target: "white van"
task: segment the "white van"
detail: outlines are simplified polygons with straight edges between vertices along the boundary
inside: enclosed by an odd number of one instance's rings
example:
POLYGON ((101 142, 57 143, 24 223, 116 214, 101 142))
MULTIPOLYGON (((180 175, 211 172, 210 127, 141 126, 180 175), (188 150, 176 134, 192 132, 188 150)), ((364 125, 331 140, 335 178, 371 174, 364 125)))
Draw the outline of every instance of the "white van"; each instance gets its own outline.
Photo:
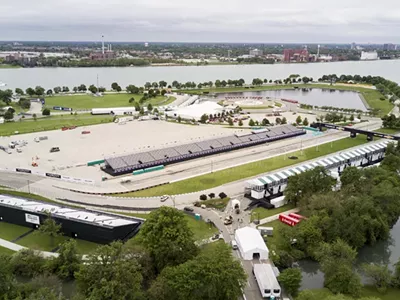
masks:
POLYGON ((231 245, 233 250, 237 250, 238 248, 238 247, 237 243, 235 239, 234 238, 231 242, 231 245))

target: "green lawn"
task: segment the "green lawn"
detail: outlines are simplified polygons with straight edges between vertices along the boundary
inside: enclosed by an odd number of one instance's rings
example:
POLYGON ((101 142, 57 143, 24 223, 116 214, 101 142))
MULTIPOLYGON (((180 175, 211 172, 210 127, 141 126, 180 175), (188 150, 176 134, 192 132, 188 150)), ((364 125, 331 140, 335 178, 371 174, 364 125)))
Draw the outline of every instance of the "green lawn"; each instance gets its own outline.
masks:
POLYGON ((87 114, 81 114, 79 115, 58 115, 42 118, 38 118, 36 121, 32 119, 21 119, 21 122, 8 122, 0 125, 0 136, 5 136, 14 134, 15 130, 19 132, 19 134, 52 130, 59 129, 64 126, 85 126, 97 124, 106 123, 112 122, 113 118, 112 116, 94 116, 87 114))
MULTIPOLYGON (((201 220, 197 220, 193 217, 185 214, 185 218, 188 222, 188 225, 192 231, 193 231, 195 240, 200 240, 210 237, 219 231, 216 227, 212 226, 201 220)), ((142 218, 145 219, 148 214, 133 213, 115 212, 125 215, 142 218)))
POLYGON ((30 228, 12 224, 3 222, 0 222, 0 238, 8 241, 12 241, 13 240, 30 230, 30 228))
POLYGON ((355 138, 346 138, 336 141, 324 144, 318 146, 318 148, 314 147, 303 150, 302 154, 298 151, 283 155, 223 170, 199 176, 165 185, 160 186, 140 191, 124 194, 118 194, 114 196, 129 197, 140 197, 169 195, 194 192, 212 188, 234 181, 240 180, 278 169, 286 167, 332 153, 340 151, 351 147, 358 146, 367 142, 365 136, 358 136, 355 138), (296 161, 287 158, 293 155, 298 156, 296 161))
MULTIPOLYGON (((131 106, 133 107, 132 103, 129 103, 129 99, 133 97, 138 103, 143 94, 130 94, 123 92, 120 93, 110 94, 106 94, 102 97, 96 97, 89 94, 81 95, 57 95, 45 98, 46 103, 46 107, 52 108, 54 106, 60 106, 72 108, 75 110, 82 109, 100 108, 115 107, 126 107, 131 106)), ((145 104, 150 103, 154 106, 163 105, 170 103, 176 99, 174 97, 158 96, 156 98, 152 98, 148 100, 145 104)))
POLYGON ((295 208, 295 205, 291 203, 278 208, 270 209, 268 209, 261 207, 256 208, 252 210, 251 221, 255 220, 256 219, 261 219, 269 217, 295 208))
POLYGON ((380 92, 372 89, 362 87, 352 86, 321 84, 293 84, 291 85, 275 85, 259 86, 251 88, 237 87, 218 88, 204 89, 180 90, 182 92, 196 94, 202 93, 208 91, 211 93, 238 92, 251 91, 274 90, 291 89, 295 86, 301 88, 320 88, 352 91, 356 91, 361 93, 368 104, 372 108, 377 108, 381 110, 380 116, 382 116, 390 112, 394 105, 387 100, 383 101, 379 98, 383 96, 380 92))
MULTIPOLYGON (((387 292, 384 294, 377 292, 376 288, 369 286, 364 286, 361 292, 361 297, 375 297, 382 300, 396 300, 400 299, 400 289, 389 288, 387 292)), ((312 298, 308 298, 308 300, 321 300, 333 294, 327 289, 325 288, 321 289, 316 289, 310 290, 314 293, 312 298)), ((349 296, 346 296, 345 299, 348 300, 357 300, 349 296)))
POLYGON ((20 68, 22 67, 18 65, 4 64, 0 64, 0 69, 11 69, 20 68))
POLYGON ((224 210, 231 198, 227 197, 222 199, 219 198, 211 199, 203 201, 199 200, 201 204, 207 205, 205 206, 221 210, 224 210))
MULTIPOLYGON (((53 239, 53 243, 50 237, 41 233, 35 232, 28 235, 17 241, 17 245, 18 244, 32 249, 45 251, 50 251, 57 247, 61 243, 67 240, 68 238, 64 236, 59 236, 53 239)), ((77 243, 78 253, 83 254, 87 254, 96 249, 98 244, 87 241, 76 239, 77 243)))
POLYGON ((0 255, 3 254, 7 255, 11 255, 15 253, 14 251, 0 246, 0 255))

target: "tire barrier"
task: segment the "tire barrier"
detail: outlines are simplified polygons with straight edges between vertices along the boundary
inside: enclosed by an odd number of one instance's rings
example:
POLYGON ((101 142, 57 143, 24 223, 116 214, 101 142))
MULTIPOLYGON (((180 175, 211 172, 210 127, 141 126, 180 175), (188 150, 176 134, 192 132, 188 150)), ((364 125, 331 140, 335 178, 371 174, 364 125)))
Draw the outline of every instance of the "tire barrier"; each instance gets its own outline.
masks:
POLYGON ((131 207, 121 206, 109 205, 91 204, 93 203, 88 204, 87 202, 83 202, 64 198, 56 198, 57 200, 62 201, 67 203, 76 204, 80 205, 97 207, 101 208, 118 210, 137 211, 152 211, 157 209, 159 208, 153 208, 131 207))
POLYGON ((170 182, 167 182, 163 183, 146 187, 138 189, 120 192, 101 192, 103 193, 95 192, 91 192, 81 191, 73 189, 65 189, 73 192, 83 194, 96 195, 100 195, 104 196, 111 195, 124 194, 136 192, 149 189, 155 187, 161 186, 163 185, 170 184, 170 182))

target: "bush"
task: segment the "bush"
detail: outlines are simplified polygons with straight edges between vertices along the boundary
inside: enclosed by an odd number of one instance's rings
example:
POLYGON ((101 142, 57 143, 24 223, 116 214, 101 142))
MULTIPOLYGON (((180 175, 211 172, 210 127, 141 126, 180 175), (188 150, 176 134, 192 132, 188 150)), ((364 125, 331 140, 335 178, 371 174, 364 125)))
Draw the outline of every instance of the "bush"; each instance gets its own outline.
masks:
POLYGON ((207 195, 203 194, 201 196, 200 194, 200 198, 199 196, 200 200, 206 201, 204 200, 207 200, 207 195))
POLYGON ((16 253, 11 260, 11 266, 15 275, 26 277, 33 277, 38 274, 42 274, 44 270, 46 259, 41 256, 33 250, 29 249, 25 249, 16 253))
POLYGON ((227 197, 227 195, 223 192, 219 193, 220 200, 221 199, 223 199, 227 197))
POLYGON ((50 116, 50 110, 47 108, 46 108, 42 111, 42 115, 46 116, 50 116))
POLYGON ((208 195, 210 199, 216 198, 215 197, 215 193, 211 193, 208 195))

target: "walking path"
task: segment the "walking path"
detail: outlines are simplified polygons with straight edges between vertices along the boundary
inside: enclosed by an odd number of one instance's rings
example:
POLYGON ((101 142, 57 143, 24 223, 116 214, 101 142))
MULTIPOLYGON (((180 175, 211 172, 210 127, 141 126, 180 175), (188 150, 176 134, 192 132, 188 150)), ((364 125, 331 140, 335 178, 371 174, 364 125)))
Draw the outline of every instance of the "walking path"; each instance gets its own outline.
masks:
MULTIPOLYGON (((13 243, 3 239, 0 239, 0 246, 14 251, 19 251, 24 249, 28 249, 29 248, 13 243)), ((47 258, 54 257, 58 257, 58 253, 54 253, 45 251, 41 251, 37 250, 43 257, 47 258)))

